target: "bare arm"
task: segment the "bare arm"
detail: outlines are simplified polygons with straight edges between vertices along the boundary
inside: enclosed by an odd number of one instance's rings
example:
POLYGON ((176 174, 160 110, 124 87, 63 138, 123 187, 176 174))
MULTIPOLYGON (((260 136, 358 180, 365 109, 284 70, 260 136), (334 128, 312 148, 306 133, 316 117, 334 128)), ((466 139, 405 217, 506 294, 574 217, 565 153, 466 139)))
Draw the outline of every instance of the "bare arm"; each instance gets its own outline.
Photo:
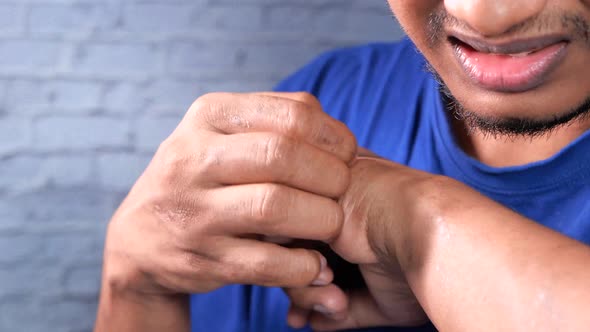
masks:
POLYGON ((396 253, 412 253, 397 255, 411 287, 431 319, 441 331, 474 331, 478 330, 501 331, 580 331, 587 330, 590 325, 590 317, 587 313, 590 303, 590 248, 585 245, 551 230, 523 217, 464 186, 449 180, 435 183, 435 187, 428 187, 424 194, 431 195, 432 209, 417 211, 415 220, 421 220, 408 228, 409 241, 393 241, 396 253))
POLYGON ((383 326, 408 326, 424 324, 423 310, 440 331, 586 331, 590 325, 590 317, 587 313, 590 303, 590 247, 538 224, 491 200, 465 185, 447 177, 430 174, 376 158, 362 157, 362 153, 352 167, 352 180, 349 189, 340 202, 346 215, 344 226, 340 236, 330 243, 332 248, 348 261, 359 265, 367 286, 363 292, 347 293, 333 284, 322 288, 312 287, 287 291, 293 303, 289 318, 290 323, 297 327, 309 322, 315 330, 326 331, 383 326), (333 314, 313 311, 317 304, 321 304, 333 314), (313 312, 309 317, 300 313, 313 312))

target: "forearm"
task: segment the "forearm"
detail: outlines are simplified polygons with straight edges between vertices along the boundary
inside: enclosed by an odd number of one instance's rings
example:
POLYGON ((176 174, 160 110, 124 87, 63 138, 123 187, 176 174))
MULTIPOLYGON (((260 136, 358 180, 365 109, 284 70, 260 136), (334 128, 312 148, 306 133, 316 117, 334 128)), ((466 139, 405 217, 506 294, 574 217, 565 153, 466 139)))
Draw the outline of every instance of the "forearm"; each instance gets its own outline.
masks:
MULTIPOLYGON (((100 298, 95 327, 95 332, 108 332, 112 331, 131 332, 156 332, 160 331, 181 332, 188 332, 190 328, 189 295, 174 295, 170 293, 158 292, 150 287, 146 292, 142 286, 142 272, 128 268, 133 265, 122 257, 127 257, 111 249, 111 243, 107 241, 105 251, 100 298)), ((114 237, 111 233, 113 224, 110 225, 108 234, 114 237)))
POLYGON ((409 241, 397 241, 397 252, 411 252, 411 255, 400 256, 400 263, 413 290, 431 319, 441 331, 471 331, 478 330, 503 331, 531 330, 538 331, 560 330, 577 331, 585 330, 590 324, 587 309, 590 305, 590 266, 590 251, 588 247, 531 221, 465 187, 441 190, 435 207, 409 228, 409 241))
POLYGON ((161 331, 180 332, 188 332, 190 329, 189 307, 188 296, 165 297, 161 296, 147 296, 118 292, 108 285, 103 285, 95 328, 95 332, 121 331, 122 332, 157 332, 161 331))

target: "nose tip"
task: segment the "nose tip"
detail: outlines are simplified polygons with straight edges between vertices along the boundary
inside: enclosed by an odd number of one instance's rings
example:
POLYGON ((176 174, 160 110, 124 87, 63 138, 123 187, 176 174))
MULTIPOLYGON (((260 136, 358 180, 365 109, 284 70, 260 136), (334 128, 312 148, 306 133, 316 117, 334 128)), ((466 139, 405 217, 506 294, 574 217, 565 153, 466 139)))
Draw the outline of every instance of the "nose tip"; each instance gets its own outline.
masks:
POLYGON ((482 35, 487 36, 492 36, 499 35, 509 30, 513 27, 539 14, 545 7, 547 0, 445 0, 444 4, 448 13, 465 23, 482 35))

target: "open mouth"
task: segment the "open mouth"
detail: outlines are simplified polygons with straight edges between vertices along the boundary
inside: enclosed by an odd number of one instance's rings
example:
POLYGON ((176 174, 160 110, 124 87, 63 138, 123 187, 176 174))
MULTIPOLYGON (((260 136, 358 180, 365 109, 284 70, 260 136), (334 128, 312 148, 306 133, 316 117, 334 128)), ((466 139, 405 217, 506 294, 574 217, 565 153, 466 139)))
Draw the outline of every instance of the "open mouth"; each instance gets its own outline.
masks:
POLYGON ((484 88, 495 91, 516 93, 531 90, 543 84, 552 71, 565 59, 569 42, 562 37, 546 37, 516 41, 500 45, 490 44, 477 39, 453 35, 448 39, 461 66, 472 81, 484 88))

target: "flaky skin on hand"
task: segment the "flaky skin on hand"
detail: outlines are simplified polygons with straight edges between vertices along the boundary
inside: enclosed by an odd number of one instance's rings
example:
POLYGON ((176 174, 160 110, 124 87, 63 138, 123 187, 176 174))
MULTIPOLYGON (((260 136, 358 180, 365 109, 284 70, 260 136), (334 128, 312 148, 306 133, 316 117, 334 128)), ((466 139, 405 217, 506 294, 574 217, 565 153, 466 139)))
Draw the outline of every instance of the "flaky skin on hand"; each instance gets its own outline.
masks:
POLYGON ((349 164, 356 154, 356 139, 344 125, 323 113, 320 103, 311 95, 304 93, 268 93, 247 94, 218 93, 206 95, 196 100, 172 135, 162 143, 152 161, 110 221, 105 245, 103 278, 96 332, 115 331, 189 331, 188 294, 208 292, 229 284, 249 284, 265 286, 298 287, 329 284, 334 276, 324 257, 315 250, 285 247, 260 240, 264 236, 296 238, 326 242, 339 235, 344 216, 335 199, 345 192, 350 180, 349 164))

